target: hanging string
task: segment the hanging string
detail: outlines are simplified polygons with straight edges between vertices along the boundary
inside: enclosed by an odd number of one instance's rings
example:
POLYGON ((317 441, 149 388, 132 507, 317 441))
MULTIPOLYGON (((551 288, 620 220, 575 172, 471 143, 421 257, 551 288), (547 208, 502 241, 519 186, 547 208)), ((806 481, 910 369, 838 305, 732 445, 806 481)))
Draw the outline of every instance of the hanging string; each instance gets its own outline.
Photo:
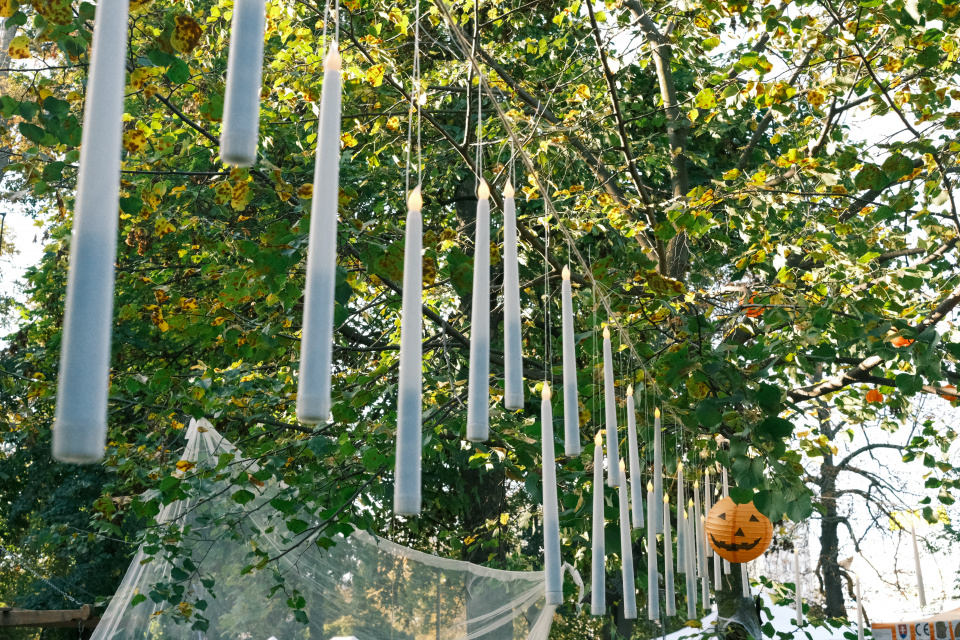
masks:
POLYGON ((552 339, 550 327, 550 264, 548 258, 549 254, 550 236, 549 217, 546 217, 544 221, 545 246, 544 255, 544 325, 545 375, 545 380, 549 376, 551 389, 554 388, 554 382, 551 353, 552 347, 552 339))

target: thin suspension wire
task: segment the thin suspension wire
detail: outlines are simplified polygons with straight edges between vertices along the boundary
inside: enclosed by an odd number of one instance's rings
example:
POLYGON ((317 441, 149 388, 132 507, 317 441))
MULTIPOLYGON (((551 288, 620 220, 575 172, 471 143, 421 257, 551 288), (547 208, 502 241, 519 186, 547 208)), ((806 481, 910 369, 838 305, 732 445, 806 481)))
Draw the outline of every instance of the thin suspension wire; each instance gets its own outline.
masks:
POLYGON ((549 375, 551 390, 554 385, 554 380, 552 364, 552 337, 550 327, 550 279, 549 277, 550 265, 548 257, 549 253, 550 236, 549 217, 544 222, 545 243, 544 260, 544 304, 545 324, 544 343, 545 363, 546 367, 545 372, 545 378, 549 375))

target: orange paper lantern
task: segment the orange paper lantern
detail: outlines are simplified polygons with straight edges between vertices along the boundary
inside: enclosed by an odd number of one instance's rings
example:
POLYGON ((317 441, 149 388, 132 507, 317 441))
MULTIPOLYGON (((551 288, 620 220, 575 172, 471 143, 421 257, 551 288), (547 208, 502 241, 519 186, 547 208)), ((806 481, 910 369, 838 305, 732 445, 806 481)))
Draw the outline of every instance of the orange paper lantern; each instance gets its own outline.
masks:
POLYGON ((705 528, 707 539, 712 548, 724 559, 736 563, 744 563, 759 557, 772 543, 773 529, 771 521, 757 510, 752 502, 738 505, 728 496, 717 502, 710 511, 706 520, 705 528))
MULTIPOLYGON (((946 393, 938 392, 939 396, 947 400, 952 402, 960 399, 960 396, 946 393)), ((956 391, 956 386, 952 385, 947 385, 943 387, 942 386, 942 390, 950 389, 956 391)))
POLYGON ((901 336, 897 336, 891 340, 891 344, 895 347, 899 348, 909 346, 915 341, 901 336))
POLYGON ((867 403, 882 403, 884 399, 883 394, 879 391, 875 389, 872 389, 867 392, 866 397, 867 403))

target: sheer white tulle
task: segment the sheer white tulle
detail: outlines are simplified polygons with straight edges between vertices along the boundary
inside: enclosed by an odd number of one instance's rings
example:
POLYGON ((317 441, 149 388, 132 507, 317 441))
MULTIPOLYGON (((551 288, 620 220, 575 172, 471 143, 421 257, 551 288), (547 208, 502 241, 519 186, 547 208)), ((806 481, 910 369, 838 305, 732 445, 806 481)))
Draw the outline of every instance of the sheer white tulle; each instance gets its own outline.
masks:
POLYGON ((165 506, 156 519, 160 532, 170 531, 170 538, 140 548, 96 630, 92 640, 223 640, 325 640, 352 635, 360 640, 547 640, 555 607, 545 605, 543 572, 502 571, 426 554, 359 531, 337 537, 335 546, 325 550, 309 538, 309 529, 296 536, 287 527, 282 513, 270 504, 283 486, 242 487, 257 494, 242 506, 232 495, 241 488, 229 483, 240 464, 252 473, 255 468, 205 420, 190 423, 183 460, 198 465, 188 476, 207 465, 234 469, 194 484, 191 497, 165 506), (273 559, 260 568, 248 568, 259 559, 249 553, 256 547, 273 559))

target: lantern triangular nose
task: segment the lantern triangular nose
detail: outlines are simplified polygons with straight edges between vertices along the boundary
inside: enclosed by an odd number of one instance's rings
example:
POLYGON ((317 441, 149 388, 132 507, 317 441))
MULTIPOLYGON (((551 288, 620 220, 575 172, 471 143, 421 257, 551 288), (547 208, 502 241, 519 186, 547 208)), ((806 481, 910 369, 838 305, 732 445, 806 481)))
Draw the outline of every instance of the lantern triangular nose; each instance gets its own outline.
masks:
POLYGON ((742 530, 739 527, 735 534, 735 536, 745 537, 745 535, 742 530))
POLYGON ((717 518, 722 520, 726 520, 726 513, 722 513, 718 515, 717 518))

